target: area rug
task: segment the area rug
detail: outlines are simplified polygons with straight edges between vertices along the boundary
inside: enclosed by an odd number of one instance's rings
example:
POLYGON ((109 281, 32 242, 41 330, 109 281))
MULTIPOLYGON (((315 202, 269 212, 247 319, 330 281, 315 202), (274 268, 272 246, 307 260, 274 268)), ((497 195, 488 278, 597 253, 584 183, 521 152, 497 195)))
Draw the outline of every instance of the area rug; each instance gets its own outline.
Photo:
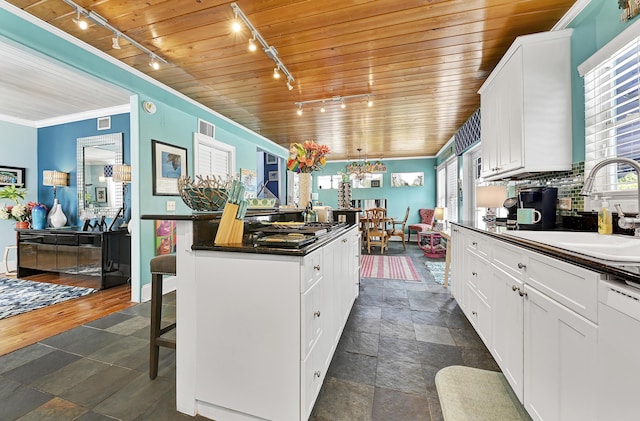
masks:
POLYGON ((17 315, 64 301, 84 296, 97 291, 96 289, 29 281, 20 279, 0 277, 0 320, 9 317, 17 315))
POLYGON ((416 281, 420 280, 418 273, 409 256, 385 256, 363 255, 361 258, 361 277, 390 279, 416 281))
MULTIPOLYGON (((437 284, 444 285, 445 266, 445 262, 439 261, 432 261, 426 260, 425 264, 433 276, 437 284)), ((452 284, 452 280, 449 276, 449 284, 452 284)))
POLYGON ((508 420, 515 421, 531 419, 513 392, 502 373, 463 366, 450 366, 442 369, 436 374, 435 381, 444 420, 466 421, 464 420, 483 421, 508 420))

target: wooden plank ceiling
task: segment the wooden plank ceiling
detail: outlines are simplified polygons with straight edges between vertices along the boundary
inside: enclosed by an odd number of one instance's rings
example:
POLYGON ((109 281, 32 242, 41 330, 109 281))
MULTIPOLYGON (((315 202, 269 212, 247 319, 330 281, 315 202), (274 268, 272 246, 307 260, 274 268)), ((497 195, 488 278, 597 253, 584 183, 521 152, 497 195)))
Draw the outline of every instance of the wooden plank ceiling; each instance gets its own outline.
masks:
POLYGON ((82 32, 72 20, 76 16, 73 8, 60 0, 8 0, 14 5, 86 42, 281 145, 311 139, 331 147, 330 160, 358 157, 357 147, 370 158, 433 156, 480 105, 477 90, 517 36, 549 30, 572 6, 574 0, 242 0, 235 1, 268 44, 275 47, 282 62, 295 78, 292 91, 286 88, 286 78, 273 79, 274 61, 260 50, 249 52, 247 47, 251 33, 243 24, 241 33, 232 33, 231 26, 234 15, 231 2, 216 0, 77 0, 79 5, 104 17, 113 26, 169 62, 156 71, 149 67, 149 56, 122 40, 120 50, 112 48, 112 32, 95 24, 82 32), (345 110, 330 100, 321 114, 319 104, 304 106, 302 115, 298 117, 295 102, 371 93, 373 106, 367 108, 366 99, 347 101, 345 110))

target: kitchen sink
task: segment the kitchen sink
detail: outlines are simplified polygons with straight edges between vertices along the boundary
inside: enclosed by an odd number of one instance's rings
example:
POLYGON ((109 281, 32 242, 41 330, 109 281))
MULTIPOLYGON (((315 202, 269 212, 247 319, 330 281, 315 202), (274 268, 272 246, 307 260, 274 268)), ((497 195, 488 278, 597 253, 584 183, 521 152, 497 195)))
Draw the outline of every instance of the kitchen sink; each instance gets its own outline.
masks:
POLYGON ((640 238, 631 236, 619 235, 603 235, 593 232, 544 231, 510 231, 504 235, 517 237, 524 240, 536 242, 579 253, 597 258, 614 262, 634 263, 640 265, 640 238))

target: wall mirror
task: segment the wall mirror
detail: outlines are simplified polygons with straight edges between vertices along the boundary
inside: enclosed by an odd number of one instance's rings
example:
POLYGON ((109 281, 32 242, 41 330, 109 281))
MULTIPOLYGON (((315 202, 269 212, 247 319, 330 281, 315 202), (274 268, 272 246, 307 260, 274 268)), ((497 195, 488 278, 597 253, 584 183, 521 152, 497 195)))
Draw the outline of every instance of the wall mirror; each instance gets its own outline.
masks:
POLYGON ((78 214, 81 220, 98 216, 115 217, 123 202, 123 188, 122 183, 113 182, 113 165, 123 164, 123 133, 111 134, 81 138, 77 138, 77 170, 78 206, 78 214))

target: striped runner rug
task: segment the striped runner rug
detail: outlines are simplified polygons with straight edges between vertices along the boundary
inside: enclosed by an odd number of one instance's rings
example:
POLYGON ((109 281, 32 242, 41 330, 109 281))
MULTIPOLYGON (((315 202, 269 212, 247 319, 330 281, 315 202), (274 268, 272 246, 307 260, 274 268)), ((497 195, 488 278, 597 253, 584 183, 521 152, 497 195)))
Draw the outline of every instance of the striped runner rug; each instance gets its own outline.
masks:
POLYGON ((361 258, 361 277, 390 279, 416 281, 420 280, 418 273, 410 257, 404 256, 385 256, 363 255, 361 258))

